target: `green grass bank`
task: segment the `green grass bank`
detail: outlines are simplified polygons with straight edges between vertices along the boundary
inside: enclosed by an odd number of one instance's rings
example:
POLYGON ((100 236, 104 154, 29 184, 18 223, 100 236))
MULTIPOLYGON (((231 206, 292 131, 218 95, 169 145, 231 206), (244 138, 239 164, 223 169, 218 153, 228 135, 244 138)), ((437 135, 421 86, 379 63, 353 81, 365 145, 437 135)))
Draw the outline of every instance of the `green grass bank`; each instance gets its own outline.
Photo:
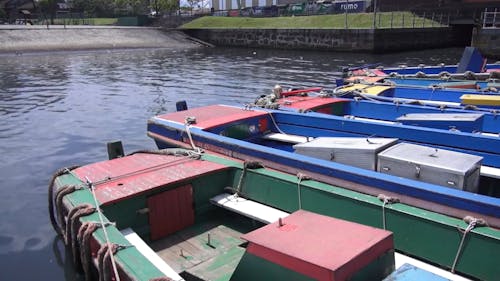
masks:
MULTIPOLYGON (((241 17, 226 17, 208 16, 199 18, 181 26, 181 28, 190 29, 233 29, 238 28, 261 29, 340 29, 351 28, 364 29, 373 28, 374 24, 374 17, 373 13, 355 13, 351 14, 321 15, 259 18, 241 17)), ((434 20, 423 18, 409 12, 402 12, 392 13, 388 12, 386 13, 377 13, 375 23, 377 28, 413 28, 442 27, 446 25, 439 23, 448 20, 442 17, 434 20)))

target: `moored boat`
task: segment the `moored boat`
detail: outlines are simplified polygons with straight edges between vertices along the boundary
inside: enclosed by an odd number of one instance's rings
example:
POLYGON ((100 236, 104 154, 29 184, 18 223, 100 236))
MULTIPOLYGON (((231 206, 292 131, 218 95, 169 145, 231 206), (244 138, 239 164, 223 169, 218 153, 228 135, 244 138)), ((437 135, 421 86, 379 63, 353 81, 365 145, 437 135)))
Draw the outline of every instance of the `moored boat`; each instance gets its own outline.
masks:
POLYGON ((330 93, 322 91, 322 88, 307 88, 298 90, 281 92, 281 86, 277 85, 273 94, 259 97, 251 106, 267 108, 273 108, 298 112, 310 112, 310 111, 332 115, 341 116, 345 118, 392 124, 401 123, 409 125, 420 126, 485 134, 500 134, 500 120, 495 109, 486 109, 472 108, 466 109, 462 107, 427 104, 417 104, 413 101, 396 100, 382 97, 372 98, 363 95, 357 96, 353 99, 336 97, 330 93))
MULTIPOLYGON (((498 173, 500 156, 497 150, 500 138, 460 132, 446 132, 442 130, 402 125, 397 126, 342 118, 315 113, 302 114, 275 110, 250 110, 241 107, 217 105, 161 115, 150 119, 148 123, 148 135, 154 139, 160 148, 175 146, 199 147, 241 159, 257 159, 265 162, 267 166, 291 173, 307 173, 322 181, 369 194, 376 195, 382 191, 416 199, 412 201, 416 206, 461 217, 468 212, 475 212, 488 217, 492 225, 497 225, 500 217, 500 199, 496 187, 500 177, 498 173), (446 179, 442 175, 454 163, 460 163, 471 155, 475 162, 481 156, 480 180, 475 193, 465 191, 458 187, 455 180, 446 180, 440 183, 419 181, 421 167, 428 165, 417 161, 407 170, 408 174, 404 177, 392 174, 381 165, 375 170, 364 169, 348 164, 335 162, 330 152, 323 153, 327 160, 293 152, 296 144, 312 142, 315 138, 337 138, 353 137, 364 140, 366 144, 379 142, 374 138, 397 138, 396 143, 418 144, 418 149, 426 149, 423 155, 430 161, 441 159, 442 163, 429 170, 437 178, 446 179), (451 159, 441 158, 436 153, 446 155, 449 151, 451 159)), ((356 159, 362 156, 352 153, 351 158, 356 159)), ((375 153, 371 161, 378 161, 375 153)), ((471 174, 462 170, 461 175, 471 174)), ((411 159, 402 162, 412 163, 411 159)))
POLYGON ((379 66, 375 68, 365 67, 348 68, 344 69, 345 75, 354 76, 365 76, 378 77, 390 76, 395 77, 400 76, 422 78, 442 78, 444 77, 460 79, 469 79, 473 78, 479 80, 485 80, 489 78, 498 78, 500 71, 500 63, 492 63, 488 64, 486 58, 484 58, 477 48, 471 47, 466 47, 458 64, 454 65, 447 65, 443 64, 432 66, 428 66, 421 64, 417 66, 412 66, 402 65, 395 67, 385 67, 379 66))
MULTIPOLYGON (((55 228, 64 238, 73 255, 75 261, 83 270, 88 280, 96 276, 101 280, 308 280, 380 280, 394 269, 394 259, 399 270, 387 280, 422 280, 420 275, 412 279, 402 278, 403 273, 416 268, 410 265, 400 266, 402 261, 411 261, 407 254, 467 276, 492 281, 500 273, 496 263, 500 245, 500 232, 476 218, 458 219, 414 207, 382 195, 376 197, 325 184, 302 175, 295 176, 263 167, 262 163, 244 162, 211 153, 177 150, 146 151, 123 157, 74 168, 62 169, 55 174, 49 190, 51 220, 55 228), (368 226, 354 224, 339 219, 360 223, 368 226), (373 228, 384 228, 388 231, 373 228)), ((433 268, 437 274, 445 274, 440 280, 466 280, 461 276, 433 268)))
POLYGON ((496 109, 500 108, 500 96, 495 92, 483 92, 475 90, 465 89, 435 88, 427 88, 408 86, 395 86, 382 83, 366 84, 350 84, 338 87, 334 91, 334 96, 349 97, 354 97, 358 96, 366 99, 383 100, 391 99, 392 100, 398 100, 402 102, 410 102, 443 106, 471 108, 477 108, 496 109))

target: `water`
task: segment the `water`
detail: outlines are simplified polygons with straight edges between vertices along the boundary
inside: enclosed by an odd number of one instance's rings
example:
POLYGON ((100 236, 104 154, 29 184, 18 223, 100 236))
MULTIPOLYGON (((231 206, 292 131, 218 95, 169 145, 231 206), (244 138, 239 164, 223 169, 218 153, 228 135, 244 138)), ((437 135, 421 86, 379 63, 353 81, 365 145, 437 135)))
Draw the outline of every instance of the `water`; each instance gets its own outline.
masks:
POLYGON ((459 61, 462 49, 451 49, 411 52, 382 55, 238 49, 162 50, 126 50, 116 51, 48 53, 0 56, 0 207, 2 216, 0 220, 0 280, 83 280, 72 267, 61 241, 57 239, 48 219, 47 204, 47 186, 53 172, 62 167, 105 160, 107 156, 105 143, 114 140, 123 140, 126 152, 154 147, 153 141, 146 137, 146 120, 156 114, 174 111, 176 101, 185 99, 190 107, 219 103, 243 105, 254 100, 257 96, 270 93, 275 84, 298 87, 322 86, 332 89, 335 84, 334 76, 340 66, 379 63, 386 65, 395 65, 405 63, 409 65, 446 63, 453 64, 459 61))

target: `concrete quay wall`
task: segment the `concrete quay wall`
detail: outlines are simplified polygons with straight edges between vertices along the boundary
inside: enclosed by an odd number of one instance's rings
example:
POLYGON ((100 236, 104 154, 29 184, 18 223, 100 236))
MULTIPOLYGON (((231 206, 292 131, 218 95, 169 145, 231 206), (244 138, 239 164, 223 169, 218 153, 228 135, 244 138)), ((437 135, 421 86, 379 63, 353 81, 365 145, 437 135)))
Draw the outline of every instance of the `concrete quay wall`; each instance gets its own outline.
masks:
POLYGON ((478 48, 483 55, 496 59, 500 59, 500 28, 475 28, 473 32, 472 39, 472 46, 478 48))
POLYGON ((255 48, 300 49, 334 51, 355 51, 380 53, 385 52, 457 46, 465 46, 464 39, 470 36, 457 29, 447 28, 395 29, 272 29, 182 29, 186 34, 218 46, 248 47, 255 48))
POLYGON ((167 30, 158 28, 140 27, 111 27, 89 26, 14 26, 0 25, 0 53, 36 52, 41 51, 76 50, 103 49, 144 48, 177 48, 196 47, 200 45, 196 43, 183 33, 175 30, 167 30))

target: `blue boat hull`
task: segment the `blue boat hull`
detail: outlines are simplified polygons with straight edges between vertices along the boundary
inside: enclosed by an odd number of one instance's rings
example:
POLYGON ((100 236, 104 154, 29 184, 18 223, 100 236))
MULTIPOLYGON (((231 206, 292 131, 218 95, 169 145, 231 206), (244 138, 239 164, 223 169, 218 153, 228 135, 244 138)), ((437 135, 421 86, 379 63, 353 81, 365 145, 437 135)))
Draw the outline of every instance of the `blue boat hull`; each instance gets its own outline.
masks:
MULTIPOLYGON (((223 136, 229 127, 246 124, 250 127, 259 125, 259 117, 214 127, 208 130, 192 127, 189 131, 194 143, 203 148, 241 159, 256 159, 264 161, 271 167, 292 173, 303 172, 323 181, 374 195, 385 192, 415 199, 420 202, 412 203, 425 208, 441 210, 444 205, 455 217, 470 212, 490 217, 493 222, 500 220, 500 199, 488 196, 398 177, 293 153, 290 146, 272 144, 259 141, 259 132, 251 133, 241 140, 223 136)), ((485 164, 500 167, 500 157, 499 152, 500 138, 483 137, 465 133, 453 133, 445 134, 440 130, 398 125, 392 126, 363 122, 315 113, 305 114, 271 111, 273 120, 267 121, 276 123, 280 130, 290 134, 304 135, 313 137, 324 136, 361 136, 374 135, 382 137, 397 137, 410 142, 431 143, 436 147, 471 153, 485 157, 485 164)), ((186 126, 163 118, 155 117, 148 121, 148 135, 155 140, 159 148, 177 146, 190 142, 186 132, 186 126)))

